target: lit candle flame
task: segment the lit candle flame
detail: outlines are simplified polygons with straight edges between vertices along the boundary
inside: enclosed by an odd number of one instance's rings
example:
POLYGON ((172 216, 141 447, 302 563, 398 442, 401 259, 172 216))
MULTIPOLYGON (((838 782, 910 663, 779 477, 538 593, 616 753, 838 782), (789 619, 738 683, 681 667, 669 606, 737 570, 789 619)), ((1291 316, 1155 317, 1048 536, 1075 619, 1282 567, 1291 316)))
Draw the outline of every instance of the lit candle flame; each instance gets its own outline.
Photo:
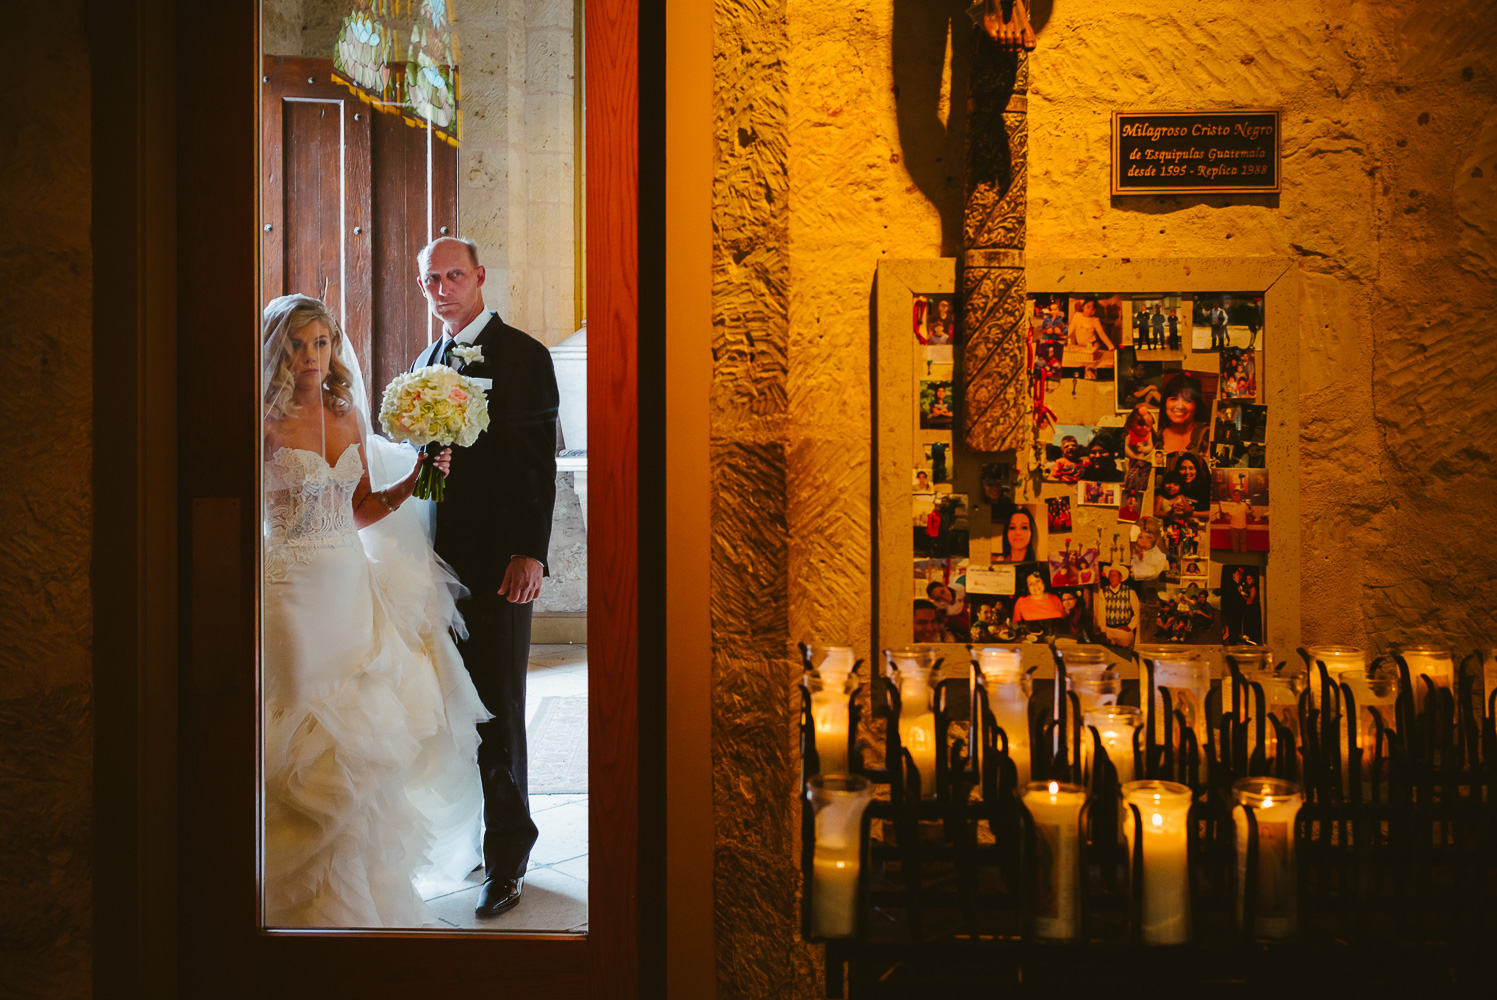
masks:
POLYGON ((1155 828, 1162 827, 1163 823, 1162 815, 1158 813, 1154 813, 1152 816, 1152 823, 1155 828))
POLYGON ((835 862, 835 868, 842 869, 846 867, 846 862, 840 860, 835 862))
POLYGON ((1266 796, 1261 807, 1265 809, 1271 808, 1274 804, 1271 796, 1266 796))
POLYGON ((1048 788, 1049 794, 1053 796, 1058 793, 1058 783, 1054 781, 1050 781, 1048 788))

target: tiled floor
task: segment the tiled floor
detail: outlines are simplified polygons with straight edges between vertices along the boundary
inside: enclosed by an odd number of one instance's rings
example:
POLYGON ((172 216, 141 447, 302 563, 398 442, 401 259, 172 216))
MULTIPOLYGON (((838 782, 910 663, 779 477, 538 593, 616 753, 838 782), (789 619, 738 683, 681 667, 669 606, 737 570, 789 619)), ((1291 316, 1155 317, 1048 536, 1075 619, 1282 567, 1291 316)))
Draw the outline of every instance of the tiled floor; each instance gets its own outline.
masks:
MULTIPOLYGON (((532 795, 531 812, 540 834, 531 854, 521 901, 513 910, 494 918, 478 919, 474 913, 482 871, 469 875, 472 887, 428 900, 445 926, 456 928, 510 931, 586 933, 587 929, 588 857, 588 802, 586 794, 532 795)), ((538 645, 532 647, 526 690, 527 722, 543 697, 587 695, 586 645, 538 645)))

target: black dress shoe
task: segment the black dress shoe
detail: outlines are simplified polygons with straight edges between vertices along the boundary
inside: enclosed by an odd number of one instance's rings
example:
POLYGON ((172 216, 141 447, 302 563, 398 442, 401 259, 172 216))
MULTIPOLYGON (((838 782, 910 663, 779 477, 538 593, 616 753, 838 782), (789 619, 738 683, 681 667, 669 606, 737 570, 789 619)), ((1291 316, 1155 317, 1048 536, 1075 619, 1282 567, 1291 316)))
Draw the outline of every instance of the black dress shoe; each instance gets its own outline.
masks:
POLYGON ((504 913, 516 906, 520 900, 523 887, 523 876, 511 879, 490 877, 482 884, 475 914, 480 917, 491 917, 504 913))

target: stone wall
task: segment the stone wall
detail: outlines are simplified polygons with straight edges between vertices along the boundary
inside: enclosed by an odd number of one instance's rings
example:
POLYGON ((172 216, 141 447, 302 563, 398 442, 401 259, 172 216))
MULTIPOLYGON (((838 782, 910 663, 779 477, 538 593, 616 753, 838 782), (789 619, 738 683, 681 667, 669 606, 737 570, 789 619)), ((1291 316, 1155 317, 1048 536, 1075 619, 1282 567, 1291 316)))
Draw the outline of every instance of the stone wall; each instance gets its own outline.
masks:
POLYGON ((7 363, 8 428, 0 447, 6 481, 0 500, 0 744, 0 992, 20 996, 84 996, 91 990, 91 607, 90 588, 92 382, 91 378, 90 69, 83 31, 81 2, 64 0, 47 6, 25 5, 8 12, 9 29, 30 40, 11 54, 17 78, 49 82, 29 90, 24 113, 8 114, 0 142, 0 190, 6 191, 0 234, 0 349, 7 363))
MULTIPOLYGON (((1497 413, 1497 353, 1487 349, 1487 302, 1497 263, 1497 4, 1447 0, 1358 5, 1338 0, 1285 4, 1120 2, 1040 5, 1041 47, 1031 60, 1029 253, 1049 257, 1277 256, 1299 260, 1300 326, 1268 330, 1270 350, 1297 350, 1302 382, 1302 641, 1384 645, 1402 636, 1440 637, 1466 649, 1492 628, 1497 558, 1490 540, 1497 509, 1490 430, 1497 413), (1281 196, 1111 199, 1107 180, 1112 109, 1236 107, 1284 109, 1284 189, 1281 196)), ((953 255, 958 251, 968 28, 961 1, 870 0, 830 6, 793 0, 717 0, 716 47, 712 602, 719 986, 721 997, 813 996, 813 954, 796 945, 791 854, 794 780, 789 702, 792 641, 814 635, 851 642, 866 654, 870 609, 870 295, 879 258, 953 255)))

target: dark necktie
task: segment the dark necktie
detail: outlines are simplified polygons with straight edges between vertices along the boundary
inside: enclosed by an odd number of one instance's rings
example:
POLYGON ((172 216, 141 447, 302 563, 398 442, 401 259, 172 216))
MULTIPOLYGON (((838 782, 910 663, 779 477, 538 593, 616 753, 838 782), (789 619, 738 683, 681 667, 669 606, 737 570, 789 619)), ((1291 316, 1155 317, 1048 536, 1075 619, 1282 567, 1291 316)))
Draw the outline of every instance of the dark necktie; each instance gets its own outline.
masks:
POLYGON ((444 347, 441 353, 439 364, 450 367, 452 354, 457 341, 452 338, 448 338, 444 347))

